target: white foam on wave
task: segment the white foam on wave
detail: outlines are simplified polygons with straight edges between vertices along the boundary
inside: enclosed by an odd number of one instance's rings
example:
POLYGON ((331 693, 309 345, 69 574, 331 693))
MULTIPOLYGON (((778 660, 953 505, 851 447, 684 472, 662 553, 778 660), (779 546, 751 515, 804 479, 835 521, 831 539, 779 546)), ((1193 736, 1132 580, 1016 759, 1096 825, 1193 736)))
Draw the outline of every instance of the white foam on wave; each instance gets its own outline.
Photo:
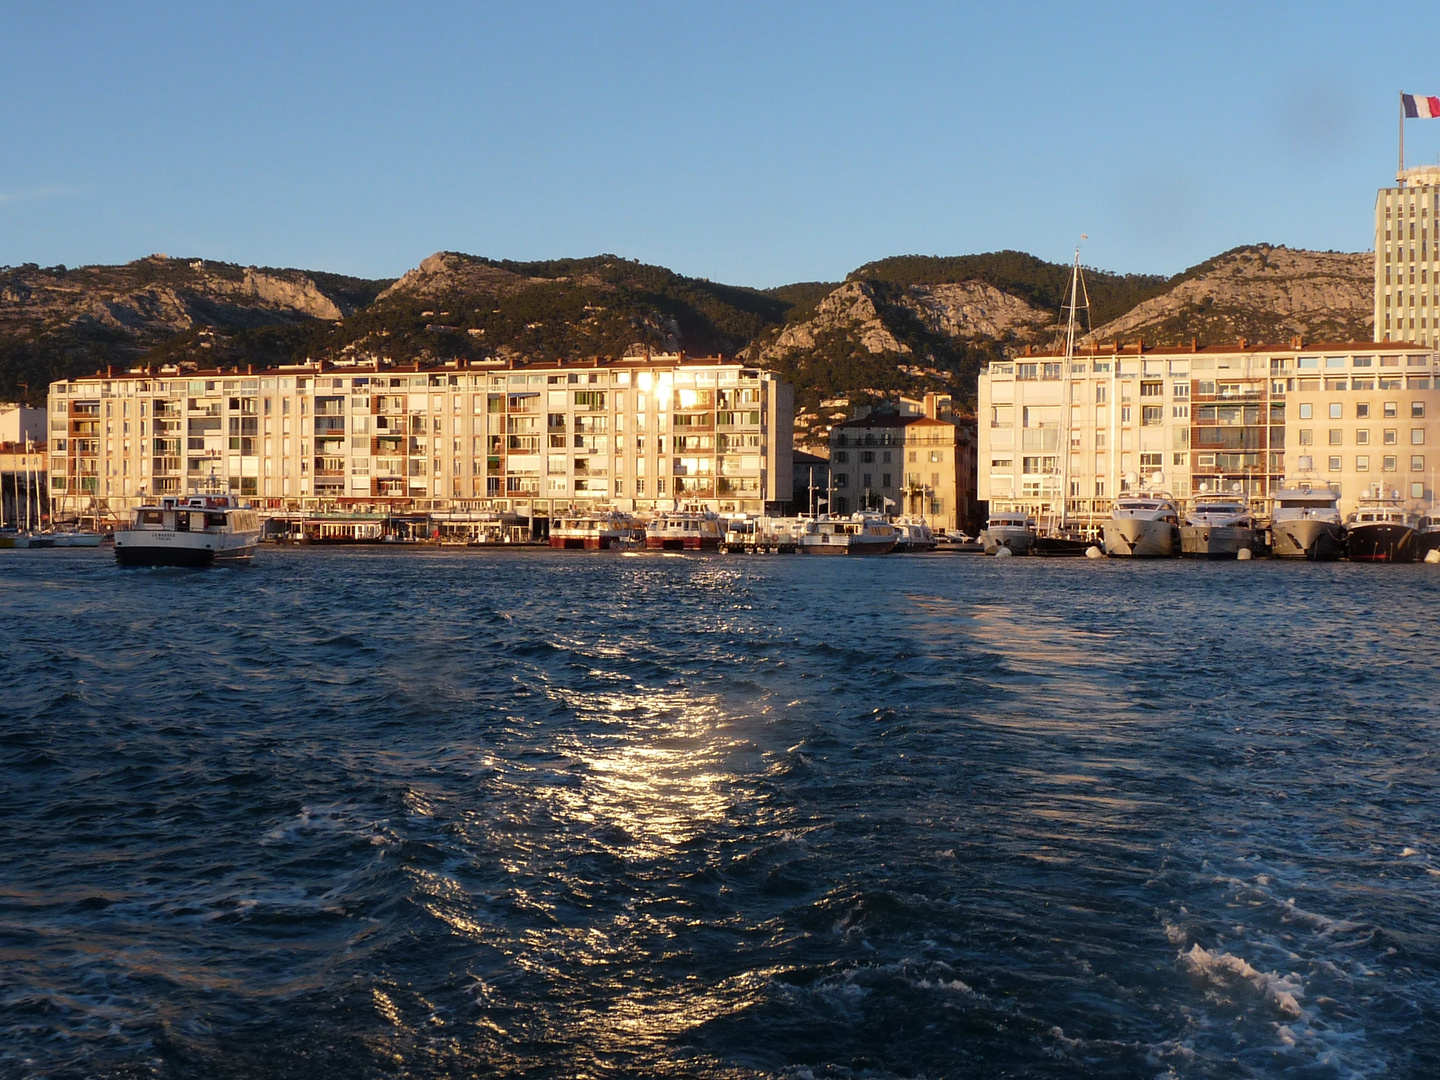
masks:
POLYGON ((1180 953, 1180 960, 1190 971, 1218 988, 1234 991, 1240 989, 1247 984, 1280 1014, 1292 1020, 1301 1019, 1306 1015, 1298 1002, 1306 996, 1303 981, 1299 975, 1292 972, 1287 975, 1259 971, 1242 958, 1227 952, 1212 953, 1197 943, 1188 951, 1180 953))

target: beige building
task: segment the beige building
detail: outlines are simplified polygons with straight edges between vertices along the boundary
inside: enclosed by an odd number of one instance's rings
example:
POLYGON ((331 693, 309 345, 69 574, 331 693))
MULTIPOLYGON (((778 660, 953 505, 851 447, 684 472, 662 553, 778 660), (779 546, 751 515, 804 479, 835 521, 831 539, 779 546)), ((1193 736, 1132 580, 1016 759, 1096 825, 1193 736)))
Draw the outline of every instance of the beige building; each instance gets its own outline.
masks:
POLYGON ((1440 463, 1440 419, 1436 415, 1440 374, 1435 351, 1415 345, 1384 343, 1308 344, 1296 341, 1286 345, 1237 345, 1168 352, 1140 345, 1089 347, 1073 358, 1067 378, 1063 356, 1033 354, 990 363, 979 379, 980 430, 979 495, 994 510, 1022 510, 1043 519, 1058 518, 1062 510, 1074 522, 1095 525, 1108 516, 1114 495, 1140 486, 1157 486, 1184 500, 1204 491, 1242 492, 1262 508, 1286 478, 1307 474, 1337 483, 1347 512, 1368 486, 1379 480, 1418 506, 1428 506, 1435 493, 1433 472, 1440 463))
POLYGON ((830 429, 831 512, 841 515, 864 509, 923 517, 935 528, 956 529, 964 527, 968 510, 973 502, 974 453, 969 426, 951 414, 949 396, 929 394, 923 402, 902 399, 901 406, 880 406, 830 429))
POLYGON ((1423 166, 1406 170, 1397 176, 1397 187, 1379 189, 1375 207, 1375 272, 1374 279, 1375 341, 1414 341, 1431 348, 1440 343, 1440 307, 1436 305, 1440 292, 1440 249, 1440 166, 1423 166))
POLYGON ((454 366, 404 372, 388 366, 307 365, 267 371, 140 370, 54 383, 49 394, 50 488, 57 505, 78 513, 118 516, 151 497, 185 492, 214 478, 224 487, 274 512, 492 510, 534 517, 600 504, 628 511, 693 507, 733 513, 760 513, 791 498, 792 391, 776 375, 727 360, 671 354, 603 362, 454 366))

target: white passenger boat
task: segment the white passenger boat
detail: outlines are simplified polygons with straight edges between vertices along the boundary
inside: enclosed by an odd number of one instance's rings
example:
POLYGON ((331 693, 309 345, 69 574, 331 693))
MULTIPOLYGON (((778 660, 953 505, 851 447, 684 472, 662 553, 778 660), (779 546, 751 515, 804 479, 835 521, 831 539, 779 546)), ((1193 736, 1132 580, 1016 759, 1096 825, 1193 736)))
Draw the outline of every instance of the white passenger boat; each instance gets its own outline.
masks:
POLYGON ((1414 561, 1416 555, 1419 517, 1404 507, 1397 492, 1386 493, 1379 484, 1360 499, 1357 508, 1347 519, 1347 558, 1352 561, 1365 561, 1407 563, 1414 561))
POLYGON ((894 549, 898 538, 895 526, 879 517, 857 513, 849 518, 834 518, 823 516, 807 522, 804 533, 798 538, 796 551, 803 554, 836 555, 876 555, 888 553, 894 549))
POLYGON ((1236 559, 1240 550, 1255 550, 1255 525, 1253 512, 1242 497, 1211 493, 1197 495, 1180 529, 1181 555, 1185 557, 1216 559, 1236 559))
POLYGON ((1274 497, 1271 531, 1271 550, 1275 557, 1318 561, 1338 559, 1345 554, 1345 529, 1338 506, 1340 495, 1325 481, 1300 480, 1284 484, 1274 497))
POLYGON ((551 522, 548 546, 558 549, 608 550, 637 546, 644 533, 643 528, 629 515, 617 512, 604 513, 561 514, 551 522))
POLYGON ((1036 534, 1036 518, 1021 512, 998 512, 990 514, 986 527, 978 537, 986 554, 993 556, 1000 547, 1007 547, 1014 556, 1028 554, 1036 534))
POLYGON ((251 559, 260 533, 258 514, 231 495, 199 494, 182 497, 163 497, 158 504, 136 508, 130 528, 115 532, 115 552, 117 563, 128 566, 159 566, 204 567, 217 563, 240 563, 251 559))
POLYGON ((922 520, 901 515, 893 520, 897 535, 897 541, 894 550, 899 553, 910 553, 929 552, 935 550, 937 542, 933 532, 927 523, 922 520))
POLYGON ((1178 554, 1180 543, 1179 510, 1172 496, 1162 493, 1137 493, 1118 497, 1115 501, 1111 517, 1103 525, 1104 548, 1107 555, 1122 557, 1169 557, 1178 554))
POLYGON ((645 546, 651 550, 677 550, 681 551, 718 550, 724 538, 726 522, 711 512, 667 511, 655 514, 645 526, 645 546))

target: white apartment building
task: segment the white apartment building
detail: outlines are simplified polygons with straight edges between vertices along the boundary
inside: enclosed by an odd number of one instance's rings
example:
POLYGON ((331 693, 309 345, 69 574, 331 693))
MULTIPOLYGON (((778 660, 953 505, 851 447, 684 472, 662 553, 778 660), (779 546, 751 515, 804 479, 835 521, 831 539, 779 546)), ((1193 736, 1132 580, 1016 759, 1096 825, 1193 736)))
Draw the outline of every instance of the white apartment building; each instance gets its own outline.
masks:
POLYGON ((1379 189, 1375 207, 1374 340, 1415 342, 1432 348, 1440 344, 1440 279, 1440 166, 1422 166, 1405 170, 1397 176, 1397 187, 1379 189))
POLYGON ((1044 519, 1059 518, 1063 491, 1065 516, 1080 524, 1097 524, 1107 516, 1116 493, 1143 486, 1157 486, 1182 499, 1207 491, 1241 492, 1262 505, 1287 476, 1314 475, 1338 485, 1347 511, 1372 483, 1381 482, 1421 507, 1433 501, 1440 456, 1440 372, 1435 351, 1412 344, 1380 343, 1307 344, 1295 340, 1288 345, 1234 345, 1168 352, 1139 345, 1090 347, 1074 357, 1067 378, 1063 356, 1031 354, 989 364, 979 382, 979 498, 993 510, 1022 510, 1044 519))
POLYGON ((115 517, 157 495, 181 493, 211 481, 272 511, 496 510, 534 518, 599 504, 629 511, 693 507, 733 513, 759 513, 791 498, 792 390, 775 375, 728 360, 671 354, 611 361, 461 366, 405 371, 388 366, 305 365, 268 371, 141 369, 53 383, 49 393, 50 489, 59 510, 115 517))

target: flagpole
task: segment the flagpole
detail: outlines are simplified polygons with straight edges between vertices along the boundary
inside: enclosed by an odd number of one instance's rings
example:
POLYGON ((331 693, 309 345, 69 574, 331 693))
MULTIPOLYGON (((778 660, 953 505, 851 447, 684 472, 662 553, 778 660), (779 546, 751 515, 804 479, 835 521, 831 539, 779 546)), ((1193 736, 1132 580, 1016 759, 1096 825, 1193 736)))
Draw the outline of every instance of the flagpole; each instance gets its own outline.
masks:
POLYGON ((1403 186, 1404 160, 1404 129, 1403 125, 1405 117, 1404 100, 1404 94, 1402 90, 1399 95, 1399 167, 1396 180, 1403 186))

